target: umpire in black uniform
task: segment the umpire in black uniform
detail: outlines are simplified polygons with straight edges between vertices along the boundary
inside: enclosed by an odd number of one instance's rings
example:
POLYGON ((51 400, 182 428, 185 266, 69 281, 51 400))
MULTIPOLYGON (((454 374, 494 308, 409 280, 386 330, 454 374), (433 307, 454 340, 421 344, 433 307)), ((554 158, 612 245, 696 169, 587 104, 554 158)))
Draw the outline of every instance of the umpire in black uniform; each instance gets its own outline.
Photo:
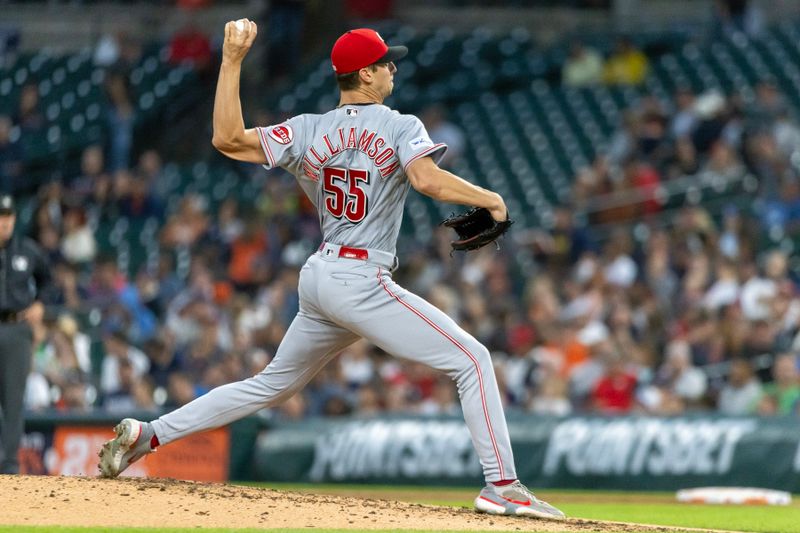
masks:
POLYGON ((2 412, 2 424, 0 428, 0 440, 2 444, 0 474, 14 474, 19 472, 17 453, 24 426, 23 409, 23 400, 27 378, 30 370, 32 355, 32 334, 31 323, 41 322, 44 314, 44 305, 40 299, 50 283, 50 270, 46 257, 35 242, 27 238, 13 236, 16 217, 14 201, 10 195, 2 194, 0 198, 0 408, 2 412))

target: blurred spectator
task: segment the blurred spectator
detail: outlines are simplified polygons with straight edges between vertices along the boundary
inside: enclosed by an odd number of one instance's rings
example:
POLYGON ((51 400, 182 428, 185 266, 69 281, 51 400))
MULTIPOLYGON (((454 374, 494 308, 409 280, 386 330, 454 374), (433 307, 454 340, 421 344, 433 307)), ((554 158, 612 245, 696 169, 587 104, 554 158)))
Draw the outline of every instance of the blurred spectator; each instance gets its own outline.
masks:
POLYGON ((124 76, 128 76, 139 61, 142 53, 141 44, 136 37, 124 31, 119 31, 114 34, 107 33, 102 35, 98 40, 93 51, 93 61, 96 65, 108 68, 112 73, 124 76))
POLYGON ((553 227, 547 232, 535 232, 533 244, 536 250, 537 259, 548 267, 551 272, 561 271, 570 265, 575 264, 584 253, 592 249, 593 245, 586 229, 575 222, 573 211, 566 206, 557 206, 553 211, 553 227))
POLYGON ((787 108, 779 111, 772 128, 772 132, 778 149, 784 157, 790 157, 800 149, 800 127, 797 123, 791 116, 787 108))
POLYGON ((15 27, 10 27, 5 25, 0 28, 0 62, 5 62, 15 57, 20 41, 20 30, 15 27))
POLYGON ((169 185, 168 180, 164 179, 163 164, 162 159, 157 150, 151 149, 147 149, 141 153, 138 160, 136 170, 137 178, 146 184, 148 189, 158 198, 163 200, 167 194, 169 185))
POLYGON ((798 372, 798 365, 797 356, 793 354, 782 354, 776 357, 773 368, 773 376, 774 382, 766 384, 763 389, 763 393, 758 402, 758 413, 764 415, 787 415, 797 413, 796 409, 800 398, 800 372, 798 372))
POLYGON ((685 402, 687 406, 698 406, 707 390, 707 379, 704 373, 692 364, 692 357, 690 351, 690 346, 687 342, 680 340, 669 342, 666 348, 665 361, 658 371, 655 382, 667 393, 685 402))
POLYGON ((199 72, 208 72, 211 67, 212 57, 213 59, 210 39, 196 24, 190 17, 184 26, 175 33, 170 41, 168 57, 169 62, 174 65, 178 65, 184 62, 190 62, 199 72))
POLYGON ((628 234, 623 230, 616 230, 612 236, 604 251, 606 265, 603 272, 606 280, 610 285, 622 288, 626 288, 631 287, 638 275, 638 266, 631 256, 632 251, 632 243, 628 234))
POLYGON ((720 92, 713 90, 700 95, 695 99, 694 112, 698 119, 692 135, 692 141, 697 152, 702 155, 706 154, 710 149, 722 136, 729 118, 728 113, 728 103, 720 92))
POLYGON ((786 266, 786 259, 782 252, 775 250, 765 257, 765 270, 769 272, 765 277, 759 277, 755 271, 743 284, 740 296, 740 304, 745 317, 751 321, 766 320, 770 318, 770 303, 777 293, 778 288, 776 281, 782 280, 786 266))
POLYGON ((34 368, 30 372, 27 378, 25 390, 25 395, 23 401, 24 408, 29 411, 39 411, 47 408, 51 406, 50 388, 47 378, 34 368))
POLYGON ((637 384, 637 378, 627 367, 625 360, 617 354, 609 353, 604 362, 604 373, 596 384, 592 393, 592 407, 601 413, 612 414, 622 414, 632 411, 635 405, 635 395, 637 384))
POLYGON ((86 412, 91 411, 96 392, 90 385, 77 380, 70 380, 64 385, 61 396, 55 406, 59 410, 68 412, 71 414, 78 414, 82 412, 86 412))
POLYGON ((226 245, 230 245, 242 235, 245 229, 245 225, 242 219, 239 215, 239 206, 237 200, 233 198, 226 198, 218 208, 216 225, 212 230, 213 234, 213 238, 218 239, 226 245))
POLYGON ((643 52, 637 49, 629 38, 625 37, 620 37, 615 44, 614 50, 605 63, 603 71, 603 81, 608 84, 615 85, 638 85, 643 82, 648 72, 649 66, 649 61, 643 52))
POLYGON ((96 259, 93 278, 87 289, 87 301, 96 306, 103 312, 107 326, 116 330, 122 330, 135 342, 143 342, 155 335, 156 325, 156 320, 153 314, 144 304, 138 288, 133 284, 129 283, 124 274, 120 271, 115 258, 107 256, 101 256, 96 259))
POLYGON ((579 87, 598 84, 603 80, 603 60, 601 55, 593 49, 576 40, 570 44, 569 54, 562 68, 562 83, 568 86, 579 87))
POLYGON ((425 109, 420 116, 421 119, 431 139, 435 143, 443 143, 447 145, 447 150, 440 160, 439 165, 444 168, 449 168, 453 161, 461 157, 465 148, 465 137, 463 132, 459 126, 448 120, 445 108, 440 105, 432 105, 425 109))
POLYGON ((135 368, 130 358, 124 357, 119 360, 118 374, 119 380, 117 387, 106 394, 103 399, 102 408, 111 413, 127 413, 153 409, 155 405, 153 401, 151 388, 147 382, 142 378, 142 374, 135 368))
POLYGON ((136 112, 131 100, 130 90, 127 83, 127 77, 121 74, 111 74, 106 78, 105 89, 108 104, 106 114, 109 143, 110 141, 108 164, 108 169, 111 173, 121 169, 127 169, 130 165, 130 156, 132 147, 134 126, 136 119, 136 112))
POLYGON ((461 407, 456 392, 456 388, 452 380, 446 377, 439 377, 436 381, 430 396, 421 402, 418 410, 419 414, 426 415, 457 415, 461 413, 461 407))
POLYGON ((150 367, 150 361, 142 351, 131 345, 123 333, 119 332, 112 332, 105 335, 104 342, 105 357, 103 359, 100 380, 100 385, 103 392, 109 394, 119 390, 123 387, 123 372, 121 368, 125 365, 130 365, 133 378, 139 378, 147 373, 150 367))
POLYGON ((356 389, 369 383, 375 378, 375 371, 374 364, 368 353, 369 345, 366 341, 362 339, 351 345, 343 351, 338 360, 341 367, 342 376, 349 388, 356 389))
POLYGON ((118 200, 119 214, 134 220, 152 218, 163 218, 164 209, 160 200, 153 194, 150 191, 148 182, 137 177, 132 179, 128 182, 127 194, 122 195, 118 200))
POLYGON ((538 393, 533 396, 529 408, 530 412, 545 415, 564 416, 571 413, 572 407, 567 394, 567 384, 563 379, 555 378, 544 380, 538 393))
POLYGON ((355 414, 361 417, 369 417, 379 415, 383 409, 383 406, 381 402, 382 394, 375 386, 367 385, 358 389, 358 394, 355 411, 355 414))
POLYGON ((746 359, 736 359, 731 362, 730 371, 727 383, 720 392, 718 403, 718 410, 722 413, 729 415, 746 415, 754 412, 761 397, 762 393, 761 383, 754 375, 751 364, 746 359))
POLYGON ((761 13, 751 0, 714 0, 713 6, 714 18, 714 29, 722 31, 729 34, 738 33, 745 33, 752 37, 758 35, 762 29, 763 24, 761 13))
POLYGON ((195 389, 190 378, 180 371, 169 374, 168 381, 168 390, 167 400, 164 406, 166 408, 176 408, 186 404, 196 398, 195 389))
POLYGON ((91 364, 89 354, 89 341, 85 334, 79 333, 76 321, 67 314, 59 318, 57 324, 51 324, 42 332, 44 336, 34 349, 34 369, 41 375, 46 378, 47 382, 58 391, 62 391, 69 382, 87 382, 91 369, 91 364))
POLYGON ((723 307, 737 303, 739 299, 739 285, 737 271, 734 264, 724 261, 720 261, 717 266, 716 275, 716 280, 704 295, 703 300, 704 307, 714 312, 723 307))
MULTIPOLYGON (((67 185, 69 186, 68 195, 76 204, 80 204, 95 194, 95 191, 102 181, 110 185, 110 177, 106 171, 105 160, 102 147, 98 145, 91 145, 84 149, 81 159, 81 175, 73 179, 68 181, 67 185)), ((96 202, 101 198, 94 198, 92 203, 99 207, 103 206, 100 202, 96 202)))
POLYGON ((148 377, 155 387, 165 390, 169 385, 169 376, 173 373, 182 371, 182 361, 179 357, 174 347, 172 337, 165 333, 148 341, 144 346, 144 350, 150 361, 150 366, 148 372, 148 377))
POLYGON ((63 237, 61 243, 61 252, 64 258, 69 262, 73 264, 84 264, 94 260, 96 253, 96 243, 92 229, 89 226, 88 221, 84 212, 81 208, 74 207, 67 210, 64 216, 64 226, 63 237))
POLYGON ((257 220, 252 220, 247 223, 242 234, 231 243, 231 252, 228 273, 231 280, 241 289, 246 289, 265 282, 269 273, 267 269, 266 254, 268 249, 267 236, 262 224, 257 220))
POLYGON ((19 102, 16 115, 13 118, 13 123, 20 127, 22 135, 36 136, 42 133, 46 125, 45 117, 40 108, 39 90, 38 85, 34 82, 28 82, 20 90, 19 102))
POLYGON ((161 242, 165 247, 189 246, 198 241, 207 231, 209 222, 205 210, 205 205, 200 197, 188 195, 182 199, 178 210, 169 217, 162 229, 161 236, 161 242))
MULTIPOLYGON (((636 138, 640 129, 640 115, 638 110, 628 109, 623 112, 621 123, 616 126, 616 128, 609 141, 609 146, 604 155, 599 155, 597 163, 607 158, 609 164, 614 165, 618 165, 633 156, 637 147, 636 138)), ((608 177, 602 172, 596 172, 595 183, 598 184, 608 177)))
POLYGON ((13 125, 11 120, 8 116, 0 115, 0 192, 12 194, 23 188, 22 176, 23 178, 24 158, 23 150, 18 136, 12 140, 12 131, 13 125))
POLYGON ((295 421, 302 420, 306 415, 306 404, 302 394, 298 393, 293 396, 280 405, 275 410, 275 418, 284 421, 295 421))
POLYGON ((121 53, 119 39, 118 35, 105 33, 98 39, 93 52, 93 61, 95 65, 102 67, 109 67, 115 64, 119 59, 121 53))
POLYGON ((742 175, 744 169, 739 159, 738 155, 728 143, 722 140, 719 140, 711 145, 707 162, 702 169, 704 171, 726 179, 731 182, 742 175))
POLYGON ((674 98, 674 114, 671 121, 670 132, 673 138, 678 139, 690 137, 697 123, 697 116, 695 108, 695 96, 689 88, 685 87, 680 87, 675 91, 674 98))
POLYGON ((757 84, 755 93, 756 97, 755 101, 748 107, 748 123, 751 129, 758 131, 770 131, 773 127, 774 122, 780 119, 785 119, 787 111, 787 103, 785 98, 781 93, 775 81, 771 79, 765 79, 757 84))

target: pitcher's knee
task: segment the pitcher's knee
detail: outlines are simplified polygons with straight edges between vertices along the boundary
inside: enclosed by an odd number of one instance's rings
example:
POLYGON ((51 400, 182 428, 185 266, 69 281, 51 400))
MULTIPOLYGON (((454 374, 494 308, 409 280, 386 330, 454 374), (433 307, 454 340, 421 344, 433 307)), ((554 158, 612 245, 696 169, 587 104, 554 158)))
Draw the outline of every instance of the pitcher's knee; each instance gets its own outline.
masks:
POLYGON ((465 349, 458 354, 458 364, 455 370, 455 374, 453 377, 457 380, 463 376, 480 372, 484 375, 488 373, 493 373, 493 364, 488 349, 477 341, 465 346, 465 349))
POLYGON ((265 407, 269 407, 277 405, 289 399, 296 392, 296 388, 290 387, 284 388, 280 387, 273 383, 274 378, 265 368, 265 370, 249 379, 247 381, 251 382, 254 388, 255 396, 259 398, 261 404, 265 407))

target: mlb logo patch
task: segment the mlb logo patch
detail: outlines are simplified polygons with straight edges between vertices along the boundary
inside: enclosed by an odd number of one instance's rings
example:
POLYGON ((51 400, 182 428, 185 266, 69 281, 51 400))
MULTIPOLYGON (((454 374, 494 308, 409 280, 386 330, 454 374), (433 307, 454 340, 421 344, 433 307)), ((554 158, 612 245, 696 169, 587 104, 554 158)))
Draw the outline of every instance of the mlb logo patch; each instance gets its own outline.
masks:
POLYGON ((352 117, 356 117, 358 114, 358 109, 352 108, 347 108, 346 111, 346 115, 352 117))
POLYGON ((409 145, 413 150, 417 150, 421 148, 426 148, 434 146, 434 143, 427 137, 419 137, 409 141, 409 145))

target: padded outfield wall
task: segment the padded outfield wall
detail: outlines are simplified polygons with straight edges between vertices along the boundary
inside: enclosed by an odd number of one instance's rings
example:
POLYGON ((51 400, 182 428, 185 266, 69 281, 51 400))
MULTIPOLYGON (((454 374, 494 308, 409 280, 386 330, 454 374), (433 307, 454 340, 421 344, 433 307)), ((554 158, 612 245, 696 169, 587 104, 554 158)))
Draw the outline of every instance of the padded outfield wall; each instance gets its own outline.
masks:
MULTIPOLYGON (((800 492, 800 426, 796 417, 741 417, 693 416, 664 418, 652 417, 575 417, 557 418, 510 414, 508 420, 519 477, 532 486, 542 488, 579 488, 671 490, 695 486, 751 486, 800 492)), ((385 417, 366 419, 318 419, 289 423, 277 423, 255 416, 211 432, 199 434, 164 447, 130 469, 130 475, 211 481, 238 480, 295 482, 455 485, 482 484, 481 469, 462 418, 385 417)), ((96 453, 103 441, 112 436, 111 428, 118 419, 104 415, 64 416, 38 414, 28 419, 21 455, 24 474, 96 475, 96 453)))

